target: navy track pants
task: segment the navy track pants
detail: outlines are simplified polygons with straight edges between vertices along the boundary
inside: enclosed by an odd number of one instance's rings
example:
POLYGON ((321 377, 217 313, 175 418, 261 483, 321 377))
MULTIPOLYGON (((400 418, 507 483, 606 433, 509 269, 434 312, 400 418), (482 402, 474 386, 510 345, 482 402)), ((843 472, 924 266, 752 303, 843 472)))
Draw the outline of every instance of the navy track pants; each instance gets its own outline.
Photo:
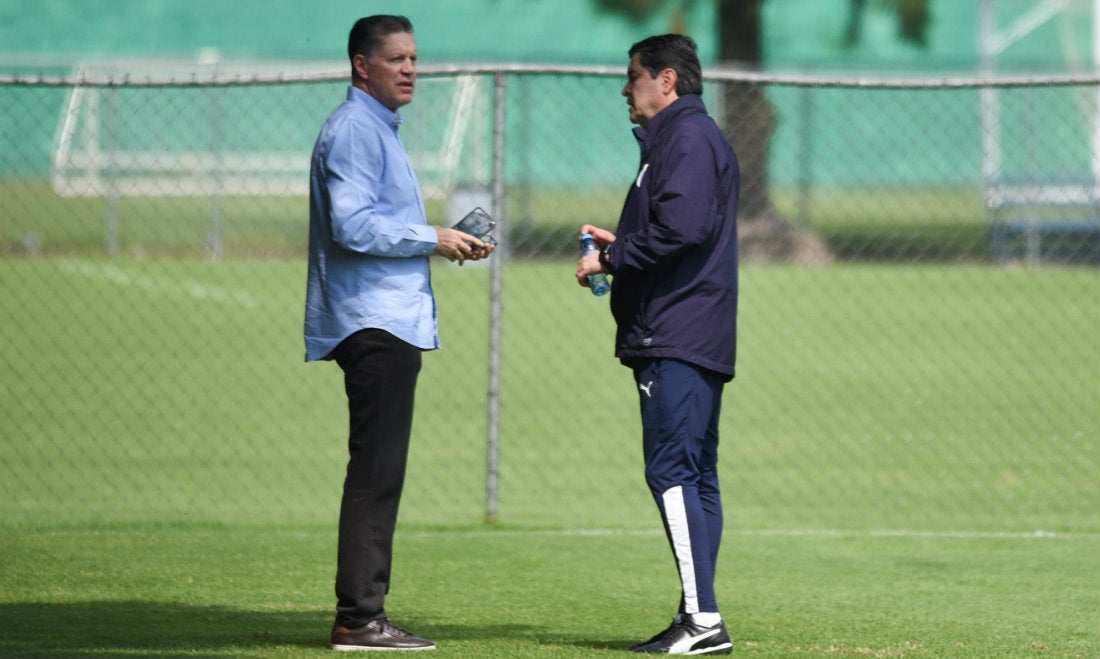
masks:
POLYGON ((724 378, 715 372, 675 359, 652 359, 633 364, 634 377, 638 387, 641 412, 646 479, 660 512, 680 577, 682 589, 680 613, 719 612, 714 589, 715 569, 722 533, 723 519, 717 470, 718 427, 724 378))

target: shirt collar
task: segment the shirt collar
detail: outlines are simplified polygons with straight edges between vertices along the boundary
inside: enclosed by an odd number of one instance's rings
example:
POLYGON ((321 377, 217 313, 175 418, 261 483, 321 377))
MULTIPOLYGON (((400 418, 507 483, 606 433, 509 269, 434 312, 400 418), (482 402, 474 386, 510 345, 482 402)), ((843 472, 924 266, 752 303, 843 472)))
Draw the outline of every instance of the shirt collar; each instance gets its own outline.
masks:
POLYGON ((387 125, 392 127, 396 131, 404 119, 400 113, 389 110, 376 99, 372 96, 352 84, 348 89, 347 99, 350 101, 363 104, 377 117, 387 125))

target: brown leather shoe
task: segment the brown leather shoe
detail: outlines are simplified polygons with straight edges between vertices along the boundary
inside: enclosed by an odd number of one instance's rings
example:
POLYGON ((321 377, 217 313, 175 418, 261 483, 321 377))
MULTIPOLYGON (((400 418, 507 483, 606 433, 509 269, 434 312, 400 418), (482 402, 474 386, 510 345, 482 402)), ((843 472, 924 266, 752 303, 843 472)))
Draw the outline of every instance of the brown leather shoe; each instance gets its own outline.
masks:
POLYGON ((344 651, 375 650, 432 650, 437 647, 433 642, 416 636, 383 618, 371 622, 362 627, 351 629, 341 626, 334 626, 331 637, 332 649, 344 651))

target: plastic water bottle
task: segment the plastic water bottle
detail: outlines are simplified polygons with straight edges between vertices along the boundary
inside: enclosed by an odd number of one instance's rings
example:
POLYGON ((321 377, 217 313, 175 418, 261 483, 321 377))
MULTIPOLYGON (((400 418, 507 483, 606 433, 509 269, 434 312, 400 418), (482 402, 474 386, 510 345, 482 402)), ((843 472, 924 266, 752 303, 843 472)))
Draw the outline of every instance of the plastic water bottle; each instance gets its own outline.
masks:
MULTIPOLYGON (((588 276, 589 287, 593 295, 606 295, 610 290, 610 284, 606 274, 602 273, 596 273, 588 276)), ((580 243, 582 256, 599 251, 591 234, 585 232, 580 239, 580 243)))

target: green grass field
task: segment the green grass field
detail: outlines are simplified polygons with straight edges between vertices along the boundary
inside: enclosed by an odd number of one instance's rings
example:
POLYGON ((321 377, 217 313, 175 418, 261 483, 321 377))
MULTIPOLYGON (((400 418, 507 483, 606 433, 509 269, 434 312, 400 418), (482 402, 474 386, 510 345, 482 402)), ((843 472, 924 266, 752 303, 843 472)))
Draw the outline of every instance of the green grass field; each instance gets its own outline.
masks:
MULTIPOLYGON (((843 534, 831 536, 755 535, 734 531, 726 535, 718 589, 735 643, 735 657, 1096 657, 1098 647, 1095 537, 902 537, 843 534)), ((124 529, 3 533, 2 657, 329 657, 333 653, 324 645, 331 622, 331 582, 335 538, 329 529, 149 525, 124 529)), ((675 581, 663 539, 655 534, 592 535, 497 531, 424 531, 401 529, 396 548, 396 581, 387 606, 396 620, 437 641, 439 657, 533 658, 631 656, 624 648, 666 624, 675 604, 675 581)))
MULTIPOLYGON (((767 657, 1100 657, 1100 389, 1099 385, 1100 280, 1094 269, 839 265, 822 268, 755 266, 743 268, 739 371, 724 400, 722 470, 728 524, 717 589, 739 655, 767 657)), ((303 364, 300 332, 305 263, 293 260, 18 259, 0 259, 0 356, 0 657, 326 657, 345 421, 338 369, 331 364, 303 364)), ((439 642, 438 657, 543 657, 628 656, 623 648, 667 624, 677 598, 674 570, 641 476, 635 395, 628 372, 614 362, 606 303, 575 286, 570 261, 515 261, 504 272, 500 511, 497 524, 484 522, 488 268, 434 265, 444 349, 425 357, 390 607, 395 620, 439 642)))

